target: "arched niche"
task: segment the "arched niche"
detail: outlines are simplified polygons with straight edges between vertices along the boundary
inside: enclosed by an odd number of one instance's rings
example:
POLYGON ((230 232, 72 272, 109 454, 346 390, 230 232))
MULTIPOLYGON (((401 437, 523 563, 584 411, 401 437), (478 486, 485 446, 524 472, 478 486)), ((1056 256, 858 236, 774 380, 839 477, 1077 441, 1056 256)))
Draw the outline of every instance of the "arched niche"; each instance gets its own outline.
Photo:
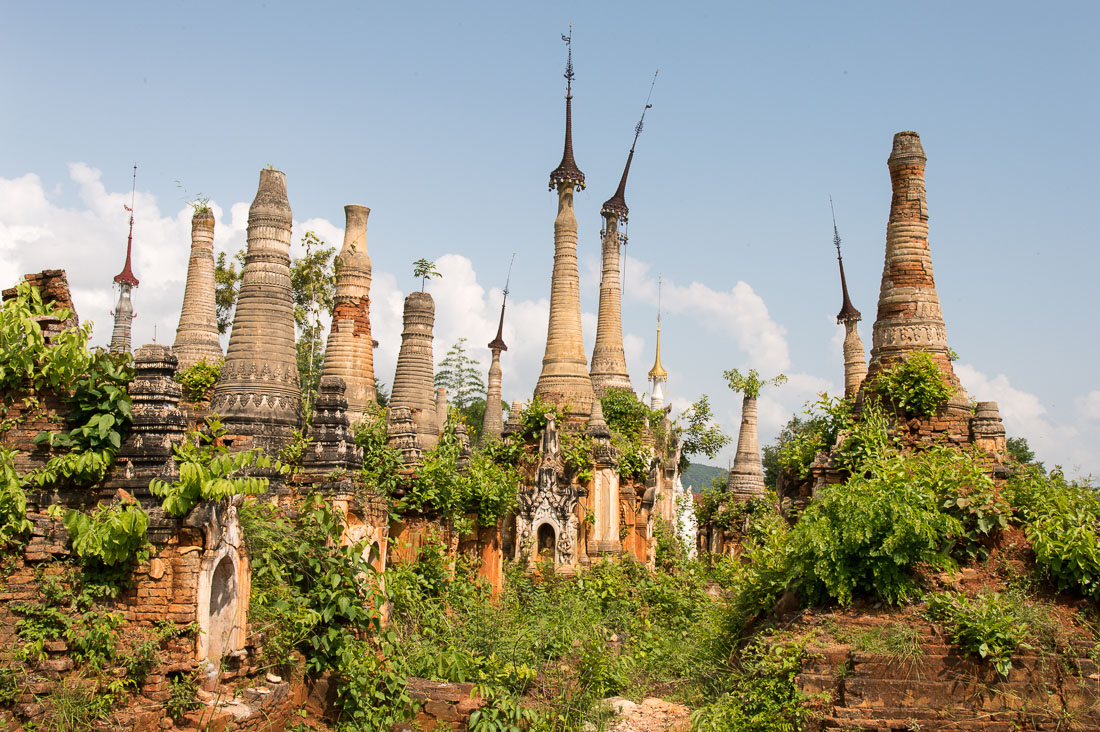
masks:
POLYGON ((536 535, 536 556, 539 562, 548 559, 556 563, 557 545, 557 537, 555 529, 549 522, 540 524, 537 530, 536 535))
POLYGON ((247 557, 238 547, 243 547, 236 506, 218 506, 210 512, 206 536, 206 547, 199 567, 197 587, 196 620, 200 631, 196 646, 196 660, 206 660, 212 669, 220 668, 222 658, 242 649, 245 643, 250 584, 250 569, 247 557))

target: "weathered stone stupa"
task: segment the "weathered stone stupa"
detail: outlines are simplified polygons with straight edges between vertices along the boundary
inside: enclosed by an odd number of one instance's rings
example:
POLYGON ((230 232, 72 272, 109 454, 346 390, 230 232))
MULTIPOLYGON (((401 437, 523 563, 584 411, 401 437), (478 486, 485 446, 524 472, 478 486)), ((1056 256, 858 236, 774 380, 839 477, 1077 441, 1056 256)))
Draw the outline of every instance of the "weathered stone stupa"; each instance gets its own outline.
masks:
POLYGON ((488 345, 492 355, 491 363, 488 374, 486 398, 486 405, 481 436, 482 444, 501 438, 504 429, 502 402, 502 370, 500 360, 501 352, 507 350, 507 346, 503 340, 503 323, 508 292, 506 287, 503 294, 501 313, 496 336, 488 345))
POLYGON ((431 295, 425 292, 413 292, 405 298, 404 306, 402 338, 389 405, 391 410, 395 407, 404 407, 409 409, 424 448, 429 448, 438 443, 439 426, 436 422, 433 381, 434 375, 433 342, 434 312, 434 301, 431 295))
POLYGON ((594 395, 583 344, 577 258, 577 225, 573 205, 574 191, 584 189, 584 175, 577 166, 573 156, 571 132, 571 84, 573 76, 570 47, 565 76, 567 80, 565 141, 562 161, 550 175, 549 186, 558 193, 558 212, 554 225, 555 250, 547 338, 542 369, 534 392, 535 396, 560 407, 570 406, 574 414, 587 418, 594 395))
POLYGON ((837 322, 845 326, 845 338, 843 343, 845 398, 850 399, 856 397, 867 372, 864 347, 858 331, 858 324, 862 318, 861 314, 852 304, 848 293, 840 246, 841 242, 834 218, 834 242, 837 252, 843 300, 841 309, 837 316, 837 322))
POLYGON ((346 383, 347 415, 351 422, 361 419, 371 405, 376 404, 376 394, 369 306, 369 295, 372 267, 366 244, 367 220, 371 209, 358 205, 345 205, 346 226, 343 244, 337 260, 333 318, 326 349, 323 376, 339 377, 346 383))
POLYGON ((253 444, 273 450, 286 444, 301 420, 301 397, 296 357, 293 306, 290 277, 290 248, 292 213, 287 197, 285 173, 272 169, 260 170, 259 190, 249 210, 246 257, 228 350, 211 405, 212 410, 223 418, 232 434, 253 435, 253 444))
POLYGON ((928 237, 928 213, 924 175, 926 157, 918 133, 905 130, 894 135, 892 151, 888 160, 893 192, 886 239, 886 251, 876 321, 873 328, 871 357, 866 378, 871 379, 890 362, 920 350, 929 352, 951 384, 959 390, 951 404, 968 407, 969 401, 956 376, 949 358, 945 326, 933 274, 928 237))
POLYGON ((612 198, 604 202, 600 212, 605 222, 602 237, 602 269, 596 339, 593 351, 590 375, 595 395, 601 398, 608 388, 617 388, 633 391, 626 365, 622 334, 621 305, 620 248, 626 241, 625 227, 627 223, 629 210, 625 201, 625 188, 638 136, 641 130, 640 121, 618 187, 612 198))
POLYGON ((745 394, 742 406, 742 415, 735 458, 727 480, 727 491, 733 499, 743 501, 765 495, 765 487, 757 433, 757 409, 756 398, 745 394))
POLYGON ((212 364, 224 358, 218 328, 215 303, 215 261, 213 247, 215 220, 210 207, 202 206, 195 209, 192 220, 190 256, 182 308, 172 351, 178 359, 181 371, 202 360, 212 364))
MULTIPOLYGON (((123 270, 113 278, 113 282, 119 285, 120 292, 118 301, 113 312, 114 322, 109 350, 114 353, 129 353, 131 349, 131 332, 134 315, 131 300, 131 290, 139 285, 139 281, 133 273, 131 263, 134 218, 133 211, 133 204, 129 208, 130 215, 126 257, 123 270)), ((134 168, 135 186, 136 192, 136 164, 134 168)))

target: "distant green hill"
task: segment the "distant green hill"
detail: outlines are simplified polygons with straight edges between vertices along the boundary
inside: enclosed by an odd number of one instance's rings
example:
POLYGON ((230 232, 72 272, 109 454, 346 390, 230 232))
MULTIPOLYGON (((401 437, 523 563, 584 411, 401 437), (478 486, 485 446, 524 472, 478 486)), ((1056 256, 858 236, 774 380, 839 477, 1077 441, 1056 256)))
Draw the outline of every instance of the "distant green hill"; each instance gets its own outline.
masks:
POLYGON ((723 483, 726 479, 728 471, 719 467, 695 463, 690 463, 688 468, 681 476, 682 485, 696 492, 705 492, 709 490, 715 477, 720 477, 723 483))

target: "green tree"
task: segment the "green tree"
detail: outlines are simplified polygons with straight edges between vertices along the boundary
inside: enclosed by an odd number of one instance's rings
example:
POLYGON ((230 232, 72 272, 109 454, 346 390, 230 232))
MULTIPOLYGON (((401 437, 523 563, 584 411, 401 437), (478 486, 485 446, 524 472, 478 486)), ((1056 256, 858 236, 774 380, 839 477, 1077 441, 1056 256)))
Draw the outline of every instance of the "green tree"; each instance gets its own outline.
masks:
POLYGON ((713 461, 718 454, 732 439, 722 431, 720 425, 713 421, 713 413, 709 403, 709 397, 704 394, 680 415, 684 423, 681 430, 681 454, 679 468, 681 473, 687 470, 691 456, 704 454, 713 461))
POLYGON ((1020 437, 1008 437, 1006 443, 1007 451, 1009 455, 1022 465, 1033 465, 1045 472, 1045 467, 1043 463, 1035 460, 1036 456, 1035 452, 1031 449, 1026 438, 1020 437))
POLYGON ((219 332, 224 335, 231 327, 245 259, 245 251, 243 247, 233 255, 232 259, 228 258, 225 252, 219 252, 215 263, 215 300, 217 320, 219 332))
POLYGON ((437 269, 434 262, 422 258, 417 260, 413 263, 414 269, 414 277, 421 280, 423 293, 426 286, 426 281, 430 278, 441 278, 442 274, 437 269))
POLYGON ((318 391, 325 353, 325 332, 320 320, 322 310, 331 315, 334 307, 335 285, 334 256, 336 251, 334 247, 326 247, 324 242, 312 231, 307 231, 301 241, 305 249, 305 255, 291 260, 291 285, 295 322, 298 335, 296 345, 298 370, 305 414, 310 415, 318 391))
POLYGON ((482 375, 481 364, 469 356, 466 349, 467 338, 459 338, 438 365, 434 380, 435 387, 445 387, 448 392, 448 403, 465 414, 465 410, 478 401, 482 402, 481 414, 484 414, 484 402, 487 390, 482 375))

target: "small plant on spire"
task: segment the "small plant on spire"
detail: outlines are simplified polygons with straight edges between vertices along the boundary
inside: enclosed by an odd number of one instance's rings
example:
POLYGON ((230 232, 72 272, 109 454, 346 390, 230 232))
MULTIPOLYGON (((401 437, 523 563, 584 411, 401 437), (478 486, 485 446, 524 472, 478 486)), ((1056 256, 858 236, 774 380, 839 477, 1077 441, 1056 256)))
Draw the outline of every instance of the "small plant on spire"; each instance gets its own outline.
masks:
POLYGON ((422 258, 417 260, 413 263, 414 269, 414 277, 420 279, 422 283, 422 293, 425 289, 428 278, 441 278, 442 274, 437 269, 434 262, 422 258))
POLYGON ((786 383, 787 377, 782 374, 770 379, 762 379, 757 370, 753 369, 746 374, 742 374, 737 368, 724 371, 724 376, 727 380, 729 388, 734 391, 742 393, 747 397, 754 399, 758 397, 762 388, 766 386, 778 386, 786 383))

